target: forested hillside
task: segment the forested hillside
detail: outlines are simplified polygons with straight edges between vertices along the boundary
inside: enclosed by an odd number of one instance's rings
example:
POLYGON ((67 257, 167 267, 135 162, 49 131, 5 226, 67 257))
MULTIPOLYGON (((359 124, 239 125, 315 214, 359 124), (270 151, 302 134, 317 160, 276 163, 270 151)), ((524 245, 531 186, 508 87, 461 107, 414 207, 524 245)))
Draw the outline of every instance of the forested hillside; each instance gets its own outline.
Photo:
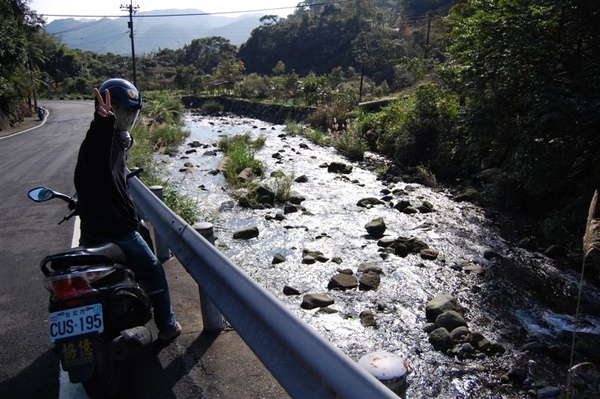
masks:
MULTIPOLYGON (((396 167, 425 171, 430 183, 462 184, 471 195, 469 199, 529 217, 533 233, 538 239, 563 245, 574 254, 580 251, 588 204, 600 182, 600 2, 595 0, 309 0, 286 19, 266 14, 247 42, 238 47, 221 37, 197 38, 177 49, 164 49, 137 58, 137 80, 141 90, 178 90, 186 93, 221 94, 274 103, 316 106, 311 124, 326 131, 338 131, 395 161, 396 167), (394 100, 376 111, 366 114, 357 108, 359 102, 384 98, 394 100)), ((131 57, 70 49, 38 28, 42 24, 24 0, 12 0, 0 6, 6 22, 0 25, 0 111, 3 116, 0 127, 19 118, 19 104, 31 105, 39 97, 89 96, 91 87, 110 77, 133 78, 131 57)))
MULTIPOLYGON (((283 20, 268 16, 263 19, 263 25, 255 30, 249 40, 240 47, 239 56, 246 66, 247 72, 255 72, 261 74, 269 74, 278 61, 283 61, 289 70, 293 70, 302 75, 312 72, 318 74, 327 74, 337 67, 351 67, 362 70, 379 84, 386 80, 390 83, 394 80, 394 68, 402 64, 406 58, 423 58, 428 44, 427 36, 429 23, 435 18, 439 19, 447 14, 451 0, 405 1, 364 0, 349 2, 334 2, 316 7, 314 12, 302 10, 283 20)), ((311 4, 327 3, 319 0, 305 1, 310 10, 311 4)))

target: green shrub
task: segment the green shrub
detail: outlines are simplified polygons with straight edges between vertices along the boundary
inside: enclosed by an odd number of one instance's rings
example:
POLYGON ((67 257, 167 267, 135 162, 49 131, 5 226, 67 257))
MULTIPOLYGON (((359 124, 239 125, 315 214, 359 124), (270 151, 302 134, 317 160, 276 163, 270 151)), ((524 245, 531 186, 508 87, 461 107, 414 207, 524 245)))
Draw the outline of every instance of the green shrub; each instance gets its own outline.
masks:
POLYGON ((244 77, 243 81, 236 83, 235 89, 240 97, 250 99, 256 99, 263 100, 271 97, 272 78, 261 76, 255 73, 252 73, 244 77))
POLYGON ((224 111, 224 107, 222 104, 215 100, 207 100, 202 106, 202 110, 208 114, 210 115, 220 113, 224 111))
POLYGON ((149 124, 164 124, 178 126, 182 126, 183 124, 182 116, 184 111, 184 107, 179 98, 170 92, 160 91, 144 92, 144 101, 142 111, 146 119, 149 124))
POLYGON ((263 134, 253 140, 249 133, 244 133, 246 134, 223 137, 219 141, 218 145, 221 150, 227 154, 227 153, 231 151, 237 147, 242 147, 246 146, 254 150, 258 150, 262 148, 266 142, 266 138, 263 134))
POLYGON ((355 161, 359 161, 364 159, 364 154, 368 149, 367 144, 356 128, 355 123, 350 123, 344 130, 331 132, 331 143, 338 151, 349 159, 355 161))
POLYGON ((436 187, 437 185, 437 180, 434 173, 428 168, 424 165, 420 165, 416 167, 416 173, 418 178, 422 181, 424 185, 431 187, 436 187))
POLYGON ((378 112, 360 114, 356 123, 357 129, 362 135, 369 148, 374 151, 390 157, 394 156, 395 148, 395 141, 407 117, 411 104, 410 99, 400 99, 392 102, 388 105, 384 107, 378 112))
POLYGON ((165 202, 172 210, 190 224, 196 223, 199 215, 196 202, 188 196, 179 193, 176 189, 161 179, 160 172, 154 158, 154 153, 158 151, 173 150, 190 134, 182 128, 181 112, 182 108, 181 103, 172 96, 158 91, 145 96, 145 102, 140 117, 130 133, 134 139, 134 144, 128 153, 127 165, 131 169, 140 167, 145 170, 139 177, 146 186, 162 185, 165 202))
POLYGON ((309 125, 315 128, 319 128, 325 131, 336 131, 346 124, 349 117, 349 110, 339 102, 336 103, 323 105, 317 108, 313 114, 312 113, 308 119, 309 125))
POLYGON ((292 122, 288 122, 285 127, 285 131, 287 135, 294 136, 302 135, 303 136, 305 131, 309 129, 307 126, 298 123, 292 122))

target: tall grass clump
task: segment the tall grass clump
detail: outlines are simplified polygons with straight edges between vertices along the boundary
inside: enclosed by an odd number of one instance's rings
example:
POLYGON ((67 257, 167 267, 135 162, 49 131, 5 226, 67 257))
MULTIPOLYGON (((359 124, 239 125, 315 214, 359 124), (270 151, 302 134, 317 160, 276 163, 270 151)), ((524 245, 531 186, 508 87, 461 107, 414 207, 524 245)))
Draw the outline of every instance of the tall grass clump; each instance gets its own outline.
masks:
POLYGON ((330 145, 331 143, 331 138, 320 130, 316 129, 306 129, 304 133, 304 137, 311 142, 318 145, 330 145))
POLYGON ((423 183, 424 184, 430 187, 436 187, 438 183, 435 175, 430 169, 423 165, 418 165, 416 168, 416 174, 418 178, 420 178, 423 183))
POLYGON ((195 224, 200 218, 200 212, 198 206, 198 201, 194 199, 190 196, 185 194, 181 194, 174 186, 167 184, 163 187, 164 202, 167 206, 189 224, 195 224))
POLYGON ((154 153, 159 152, 164 153, 174 151, 190 133, 179 127, 163 124, 156 126, 145 124, 146 118, 140 117, 137 124, 130 132, 134 140, 134 146, 129 150, 127 163, 130 168, 141 167, 145 170, 143 181, 157 182, 158 176, 158 170, 154 158, 154 153))
POLYGON ((179 145, 183 142, 185 138, 189 136, 189 132, 184 130, 181 127, 165 124, 150 126, 148 130, 150 142, 153 144, 153 151, 157 152, 170 154, 176 151, 179 145))
POLYGON ((292 173, 288 175, 282 172, 272 174, 273 179, 268 182, 268 188, 274 193, 277 200, 282 203, 288 201, 290 198, 292 185, 295 178, 294 174, 292 173))
POLYGON ((355 161, 360 161, 364 159, 364 154, 368 149, 368 145, 356 127, 355 123, 351 122, 346 127, 336 131, 331 132, 331 145, 350 160, 355 161))
POLYGON ((291 136, 297 136, 299 135, 304 137, 311 142, 318 145, 330 145, 330 138, 326 135, 319 129, 315 129, 304 125, 292 122, 287 124, 285 128, 286 133, 291 136))
POLYGON ((143 116, 138 119, 138 123, 133 128, 130 132, 134 140, 134 144, 130 149, 127 156, 127 164, 130 169, 137 168, 143 168, 144 172, 139 178, 147 185, 151 185, 156 184, 160 181, 158 169, 153 155, 154 153, 153 144, 149 137, 149 133, 148 128, 141 123, 143 120, 143 116))
POLYGON ((224 153, 227 159, 223 172, 227 181, 237 185, 238 175, 245 169, 251 169, 255 175, 262 175, 264 167, 261 161, 255 158, 256 151, 264 146, 267 137, 261 136, 253 140, 249 134, 226 137, 222 138, 219 143, 219 147, 224 153))
POLYGON ((336 125, 345 125, 348 121, 350 117, 350 113, 348 108, 340 102, 336 102, 331 104, 327 104, 320 106, 312 113, 308 119, 309 124, 314 127, 322 129, 324 131, 336 131, 336 125))

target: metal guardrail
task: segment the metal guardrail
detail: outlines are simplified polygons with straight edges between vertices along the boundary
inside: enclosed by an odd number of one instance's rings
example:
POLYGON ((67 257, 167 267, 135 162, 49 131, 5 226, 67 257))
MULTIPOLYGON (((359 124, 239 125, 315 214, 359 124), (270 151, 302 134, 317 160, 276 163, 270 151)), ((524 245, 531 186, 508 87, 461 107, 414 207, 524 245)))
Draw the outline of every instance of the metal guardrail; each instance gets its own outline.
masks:
POLYGON ((151 222, 155 230, 206 295, 226 318, 240 336, 287 392, 294 398, 347 398, 351 399, 380 398, 399 398, 392 391, 334 346, 319 335, 269 293, 257 284, 182 219, 173 212, 136 178, 129 180, 130 192, 142 214, 151 222))

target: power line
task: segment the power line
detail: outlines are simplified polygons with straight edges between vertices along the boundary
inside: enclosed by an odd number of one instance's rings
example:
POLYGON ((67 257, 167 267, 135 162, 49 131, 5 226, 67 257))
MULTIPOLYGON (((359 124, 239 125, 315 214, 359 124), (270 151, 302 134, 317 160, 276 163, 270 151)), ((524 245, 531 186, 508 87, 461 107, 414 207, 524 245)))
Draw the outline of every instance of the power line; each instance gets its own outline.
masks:
MULTIPOLYGON (((340 0, 329 2, 310 4, 301 3, 295 6, 255 9, 234 11, 211 12, 189 13, 147 15, 142 13, 133 17, 135 18, 149 18, 172 17, 201 16, 221 15, 232 14, 254 13, 271 11, 309 7, 314 7, 332 4, 348 3, 351 0, 340 0)), ((41 14, 41 16, 54 17, 77 18, 126 18, 129 16, 119 15, 92 15, 70 14, 41 14)))
POLYGON ((89 22, 84 25, 82 25, 76 26, 72 28, 66 29, 62 31, 52 33, 52 34, 57 35, 63 34, 64 33, 68 33, 87 28, 98 24, 104 22, 103 18, 95 21, 89 22))
POLYGON ((105 42, 111 39, 116 39, 124 36, 128 34, 128 32, 123 32, 115 35, 94 39, 95 40, 80 42, 83 40, 88 40, 85 38, 80 38, 76 40, 79 40, 78 44, 81 45, 92 45, 90 44, 105 42))
MULTIPOLYGON (((149 18, 172 17, 202 16, 248 13, 279 10, 286 9, 295 8, 297 7, 279 7, 281 8, 260 9, 244 11, 233 11, 219 12, 209 13, 205 12, 197 13, 189 13, 167 14, 145 15, 146 14, 135 15, 134 18, 149 18)), ((42 16, 53 17, 78 18, 128 18, 128 16, 120 15, 92 15, 62 14, 42 14, 42 16)))

